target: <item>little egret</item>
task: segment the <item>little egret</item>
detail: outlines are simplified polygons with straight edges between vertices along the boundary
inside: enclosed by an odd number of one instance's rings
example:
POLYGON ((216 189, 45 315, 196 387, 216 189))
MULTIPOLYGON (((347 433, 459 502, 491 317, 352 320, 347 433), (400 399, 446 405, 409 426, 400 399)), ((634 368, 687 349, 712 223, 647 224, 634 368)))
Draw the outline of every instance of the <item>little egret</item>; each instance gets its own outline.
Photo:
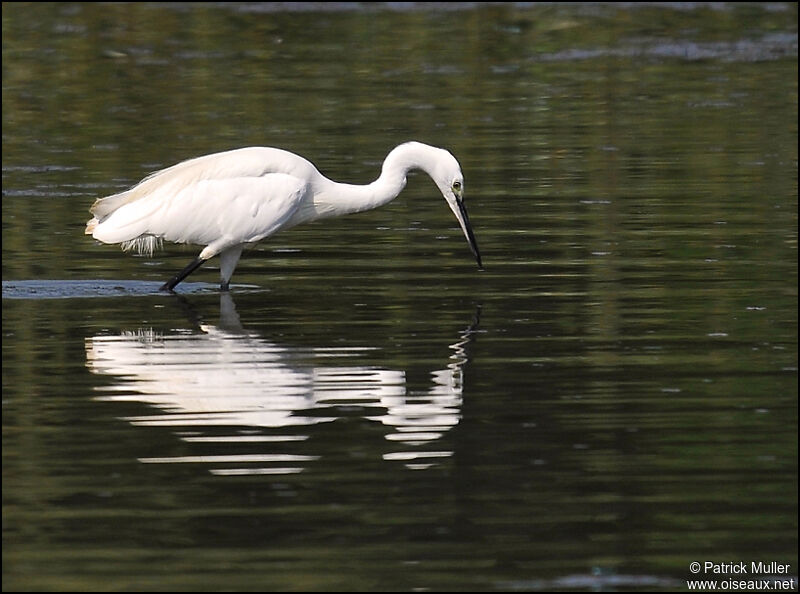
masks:
POLYGON ((297 155, 277 148, 249 147, 194 158, 151 174, 128 190, 97 200, 90 210, 94 217, 87 222, 85 233, 104 243, 121 244, 123 249, 151 254, 162 240, 206 246, 193 261, 160 288, 169 291, 210 258, 220 254, 221 289, 226 290, 243 249, 279 231, 306 222, 373 209, 392 201, 405 187, 407 172, 417 169, 426 172, 435 182, 457 219, 480 268, 481 259, 463 198, 464 180, 458 161, 446 150, 417 142, 408 142, 393 148, 384 161, 380 177, 367 186, 338 183, 323 176, 312 163, 297 155))

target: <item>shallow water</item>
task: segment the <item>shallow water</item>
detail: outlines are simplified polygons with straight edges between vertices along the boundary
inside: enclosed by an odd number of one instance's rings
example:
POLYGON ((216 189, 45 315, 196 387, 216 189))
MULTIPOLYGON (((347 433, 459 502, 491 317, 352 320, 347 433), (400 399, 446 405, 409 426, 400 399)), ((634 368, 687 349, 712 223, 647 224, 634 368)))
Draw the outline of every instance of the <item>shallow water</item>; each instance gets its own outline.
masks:
POLYGON ((325 3, 279 9, 274 5, 3 5, 3 590, 243 590, 276 591, 477 590, 675 590, 694 577, 690 562, 779 562, 797 569, 797 14, 793 5, 526 5, 368 6, 325 3), (486 268, 478 272, 456 222, 426 176, 413 175, 400 199, 377 211, 295 228, 244 253, 229 294, 217 291, 214 261, 166 296, 157 287, 195 256, 193 248, 170 246, 150 260, 94 243, 82 234, 91 203, 183 158, 245 145, 277 145, 303 154, 334 180, 371 182, 389 148, 411 138, 450 148, 463 165, 469 209, 486 268))

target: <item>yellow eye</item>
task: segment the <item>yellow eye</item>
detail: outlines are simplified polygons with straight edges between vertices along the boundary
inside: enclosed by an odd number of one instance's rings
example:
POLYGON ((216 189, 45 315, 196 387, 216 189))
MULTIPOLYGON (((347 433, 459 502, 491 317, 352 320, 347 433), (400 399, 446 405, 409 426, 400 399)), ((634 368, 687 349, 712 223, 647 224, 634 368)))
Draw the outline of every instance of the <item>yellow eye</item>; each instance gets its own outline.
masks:
POLYGON ((460 191, 462 187, 462 183, 459 181, 454 181, 452 187, 454 191, 460 191))

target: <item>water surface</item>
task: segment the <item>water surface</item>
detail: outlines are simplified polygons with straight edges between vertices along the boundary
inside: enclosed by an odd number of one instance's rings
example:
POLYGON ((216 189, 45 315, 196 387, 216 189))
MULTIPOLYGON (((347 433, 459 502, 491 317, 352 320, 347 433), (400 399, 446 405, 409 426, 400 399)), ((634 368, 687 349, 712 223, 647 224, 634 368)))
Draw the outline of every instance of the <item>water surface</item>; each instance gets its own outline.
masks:
POLYGON ((684 589, 691 561, 785 563, 797 573, 797 14, 796 4, 544 5, 278 5, 39 4, 3 6, 3 590, 503 591, 684 589), (397 200, 380 210, 292 229, 243 254, 229 295, 216 290, 217 263, 212 261, 170 296, 156 289, 196 255, 193 247, 169 246, 150 260, 98 244, 82 234, 91 202, 185 158, 246 145, 276 145, 305 155, 332 179, 363 184, 377 177, 384 155, 409 138, 449 148, 463 164, 470 213, 486 270, 478 271, 454 219, 430 180, 417 173, 397 200))

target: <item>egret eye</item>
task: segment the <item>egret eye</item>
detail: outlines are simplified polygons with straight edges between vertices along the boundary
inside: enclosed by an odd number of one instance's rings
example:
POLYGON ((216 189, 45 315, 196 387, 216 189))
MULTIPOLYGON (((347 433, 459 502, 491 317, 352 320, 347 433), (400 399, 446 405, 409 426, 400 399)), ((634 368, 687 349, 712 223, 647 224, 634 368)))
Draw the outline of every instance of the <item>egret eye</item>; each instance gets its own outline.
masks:
POLYGON ((454 191, 460 191, 462 187, 462 183, 459 181, 454 181, 452 187, 454 191))

